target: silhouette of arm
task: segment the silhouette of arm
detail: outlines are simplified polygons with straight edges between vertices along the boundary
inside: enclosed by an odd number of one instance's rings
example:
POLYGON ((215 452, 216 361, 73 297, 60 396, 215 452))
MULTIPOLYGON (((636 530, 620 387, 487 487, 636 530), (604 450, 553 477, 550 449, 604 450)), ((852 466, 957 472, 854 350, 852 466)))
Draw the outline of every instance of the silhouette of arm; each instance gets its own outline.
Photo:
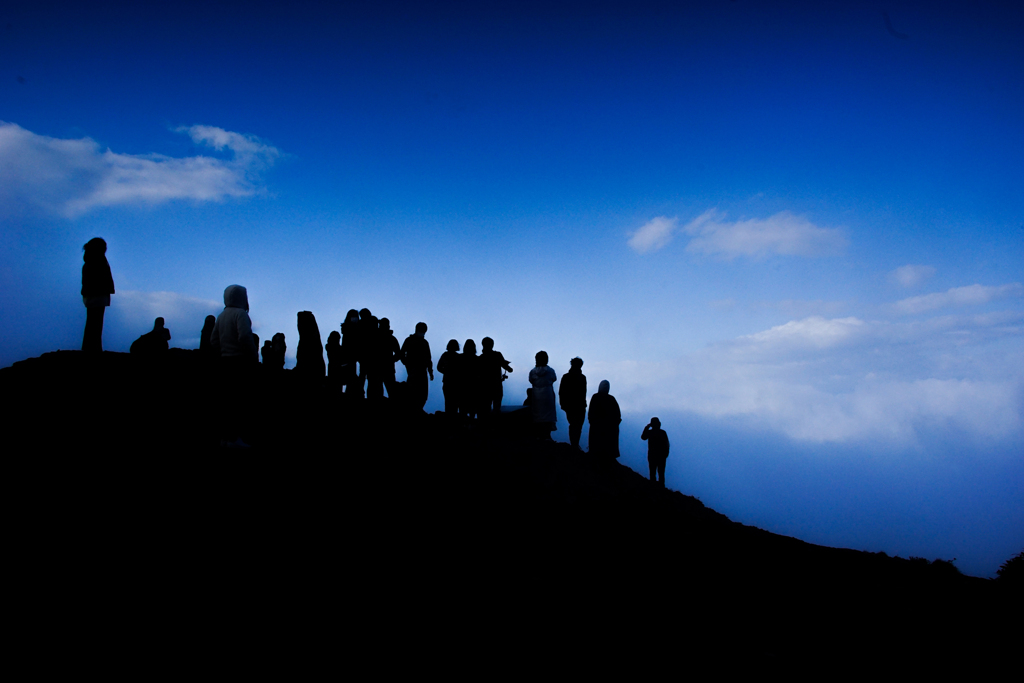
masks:
POLYGON ((641 435, 641 439, 646 441, 649 437, 650 427, 650 425, 646 425, 648 426, 645 426, 641 435))

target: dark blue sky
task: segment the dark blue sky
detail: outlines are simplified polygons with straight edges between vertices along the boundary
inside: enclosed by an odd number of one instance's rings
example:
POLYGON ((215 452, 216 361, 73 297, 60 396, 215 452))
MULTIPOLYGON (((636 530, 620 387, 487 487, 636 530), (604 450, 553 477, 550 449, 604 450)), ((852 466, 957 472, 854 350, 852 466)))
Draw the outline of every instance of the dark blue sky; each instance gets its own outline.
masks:
MULTIPOLYGON (((953 557, 971 573, 987 575, 1024 545, 1020 454, 1024 440, 1024 163, 1024 9, 1004 3, 697 2, 693 3, 518 3, 228 4, 31 3, 0 11, 0 364, 79 344, 85 312, 77 295, 82 243, 105 236, 118 292, 107 320, 105 347, 122 351, 161 314, 180 345, 194 346, 204 314, 216 311, 225 285, 246 284, 258 333, 295 335, 295 311, 314 310, 325 336, 352 306, 388 316, 401 336, 426 319, 437 355, 447 340, 492 336, 516 369, 505 395, 521 396, 534 353, 544 347, 559 374, 579 354, 593 385, 606 377, 633 422, 662 412, 679 458, 670 462, 670 482, 738 519, 820 542, 875 549, 912 554, 953 557), (841 460, 843 514, 825 513, 826 471, 841 460), (737 429, 751 436, 723 450, 686 445, 737 429)), ((624 432, 625 458, 642 465, 641 442, 624 432)))

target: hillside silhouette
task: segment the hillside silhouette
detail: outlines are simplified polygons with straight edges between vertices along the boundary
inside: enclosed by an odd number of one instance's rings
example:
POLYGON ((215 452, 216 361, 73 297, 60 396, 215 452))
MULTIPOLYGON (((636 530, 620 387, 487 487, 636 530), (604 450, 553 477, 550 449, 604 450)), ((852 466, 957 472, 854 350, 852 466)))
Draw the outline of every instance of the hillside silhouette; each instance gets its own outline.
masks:
POLYGON ((156 360, 109 352, 90 358, 77 351, 56 351, 0 370, 0 383, 8 398, 8 468, 15 487, 17 560, 25 579, 49 585, 41 609, 73 605, 78 612, 158 613, 165 625, 186 618, 201 632, 211 608, 259 621, 284 613, 303 630, 342 619, 377 647, 393 638, 454 636, 477 652, 501 650, 524 638, 557 648, 581 637, 592 649, 624 648, 642 660, 726 657, 771 668, 834 660, 870 664, 912 660, 996 662, 1016 650, 1004 619, 1020 607, 1019 597, 994 581, 961 575, 952 563, 817 546, 734 522, 684 493, 667 490, 618 463, 602 465, 566 444, 538 441, 521 415, 507 411, 488 426, 455 425, 443 415, 399 410, 390 399, 347 399, 325 382, 310 383, 291 371, 263 372, 252 394, 234 397, 243 404, 250 449, 221 449, 216 426, 226 387, 214 381, 208 360, 198 351, 171 349, 156 360))

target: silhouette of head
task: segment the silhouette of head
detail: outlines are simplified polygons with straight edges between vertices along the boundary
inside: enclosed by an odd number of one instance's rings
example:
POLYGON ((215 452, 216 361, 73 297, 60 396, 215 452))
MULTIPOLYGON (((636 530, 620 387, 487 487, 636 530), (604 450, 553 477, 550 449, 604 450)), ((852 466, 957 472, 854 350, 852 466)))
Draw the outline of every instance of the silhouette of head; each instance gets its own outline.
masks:
POLYGON ((83 247, 86 257, 88 257, 105 254, 107 247, 106 241, 99 237, 95 237, 87 242, 83 247))
POLYGON ((204 328, 208 326, 211 328, 216 324, 216 318, 212 315, 207 315, 204 321, 204 328))
POLYGON ((477 352, 476 345, 473 339, 467 339, 463 346, 463 354, 466 355, 475 356, 477 352))
POLYGON ((154 330, 158 330, 164 328, 165 322, 164 318, 160 317, 156 317, 154 325, 154 330))
POLYGON ((238 285, 229 285, 224 292, 224 303, 225 307, 230 307, 241 308, 248 312, 249 306, 247 295, 247 291, 245 287, 238 285))
POLYGON ((350 309, 346 315, 345 323, 354 322, 359 321, 359 315, 358 311, 354 309, 350 309))
POLYGON ((379 329, 382 331, 391 331, 389 319, 385 317, 379 320, 379 329))
POLYGON ((373 316, 368 308, 364 308, 359 311, 358 315, 361 320, 367 320, 373 316))
POLYGON ((539 367, 547 365, 549 360, 548 354, 544 351, 540 351, 535 355, 536 365, 539 367))
POLYGON ((582 368, 584 361, 578 357, 574 357, 570 362, 571 368, 582 368))
POLYGON ((319 330, 313 313, 309 311, 301 311, 297 313, 297 327, 300 334, 300 337, 305 334, 310 334, 319 337, 319 330))
POLYGON ((456 339, 451 339, 447 345, 446 350, 454 353, 460 350, 459 344, 456 339))
POLYGON ((282 361, 283 359, 286 348, 286 344, 285 335, 281 332, 274 334, 272 340, 274 349, 280 354, 282 361))
POLYGON ((494 342, 490 337, 484 337, 481 342, 483 350, 493 350, 494 342))
POLYGON ((341 335, 339 331, 333 331, 328 335, 327 346, 335 346, 340 344, 341 335))
POLYGON ((661 424, 660 419, 657 417, 652 417, 650 421, 651 426, 656 428, 660 428, 661 424))
POLYGON ((608 380, 602 380, 599 385, 598 392, 602 394, 608 394, 610 390, 610 384, 608 380))
POLYGON ((422 322, 418 322, 415 327, 415 332, 422 335, 426 333, 428 329, 426 323, 422 322))

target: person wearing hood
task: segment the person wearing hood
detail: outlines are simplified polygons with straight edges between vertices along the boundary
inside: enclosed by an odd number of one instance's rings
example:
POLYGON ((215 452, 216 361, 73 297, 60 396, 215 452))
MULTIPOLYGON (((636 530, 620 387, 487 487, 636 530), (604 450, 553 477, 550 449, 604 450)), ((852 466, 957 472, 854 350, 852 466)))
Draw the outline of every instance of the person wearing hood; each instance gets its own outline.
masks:
POLYGON ((589 414, 588 419, 590 423, 589 442, 589 453, 597 456, 600 460, 613 461, 619 457, 619 426, 621 422, 621 411, 616 400, 610 393, 610 384, 608 380, 604 380, 600 383, 598 392, 592 396, 589 406, 589 414))
POLYGON ((217 318, 210 339, 211 353, 220 359, 223 386, 231 389, 223 394, 224 398, 225 437, 221 442, 222 447, 241 448, 249 447, 239 436, 245 414, 245 407, 250 395, 249 386, 252 374, 258 363, 258 351, 253 340, 251 320, 248 314, 249 307, 246 288, 239 285, 229 285, 224 292, 224 309, 217 318))
POLYGON ((561 379, 558 393, 560 406, 565 413, 569 424, 569 433, 570 445, 577 450, 581 450, 579 445, 586 414, 587 404, 586 394, 587 390, 586 376, 582 373, 583 359, 576 357, 570 360, 570 369, 561 379))
POLYGON ((297 315, 297 327, 299 335, 299 339, 296 350, 296 364, 295 369, 298 374, 315 382, 325 378, 326 368, 324 360, 324 348, 317 323, 314 314, 309 311, 299 311, 297 315))
POLYGON ((548 354, 544 351, 540 351, 535 355, 536 366, 529 372, 529 380, 533 389, 533 400, 532 404, 533 420, 540 438, 550 440, 551 432, 555 431, 557 420, 555 404, 555 394, 553 386, 557 380, 557 376, 554 370, 548 366, 548 354))
POLYGON ((81 351, 91 353, 102 353, 102 333, 105 308, 110 305, 110 296, 115 293, 110 267, 105 256, 107 245, 103 238, 95 237, 84 245, 81 294, 87 311, 87 316, 81 351))

